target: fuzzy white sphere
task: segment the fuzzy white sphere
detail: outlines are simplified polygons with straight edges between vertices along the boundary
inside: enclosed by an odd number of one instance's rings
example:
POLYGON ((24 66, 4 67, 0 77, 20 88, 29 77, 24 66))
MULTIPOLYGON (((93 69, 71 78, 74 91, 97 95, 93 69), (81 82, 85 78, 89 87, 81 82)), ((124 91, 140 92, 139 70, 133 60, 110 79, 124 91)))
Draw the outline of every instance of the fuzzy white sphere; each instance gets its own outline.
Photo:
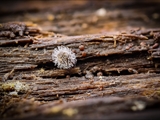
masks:
POLYGON ((58 47, 54 49, 52 55, 52 59, 55 65, 59 68, 64 69, 68 69, 72 67, 76 64, 77 61, 75 53, 73 52, 72 51, 70 48, 63 46, 58 46, 58 47))

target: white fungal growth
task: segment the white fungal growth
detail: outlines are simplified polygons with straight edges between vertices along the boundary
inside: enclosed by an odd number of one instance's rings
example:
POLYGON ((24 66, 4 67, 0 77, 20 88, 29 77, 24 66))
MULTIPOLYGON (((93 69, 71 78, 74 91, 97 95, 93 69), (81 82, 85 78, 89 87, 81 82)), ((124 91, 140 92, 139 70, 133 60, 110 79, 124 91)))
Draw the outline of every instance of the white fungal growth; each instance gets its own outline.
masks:
POLYGON ((58 48, 55 48, 52 54, 52 59, 55 65, 57 65, 58 68, 64 69, 68 69, 72 67, 76 64, 77 61, 75 53, 73 52, 72 51, 70 48, 63 46, 58 46, 58 48))

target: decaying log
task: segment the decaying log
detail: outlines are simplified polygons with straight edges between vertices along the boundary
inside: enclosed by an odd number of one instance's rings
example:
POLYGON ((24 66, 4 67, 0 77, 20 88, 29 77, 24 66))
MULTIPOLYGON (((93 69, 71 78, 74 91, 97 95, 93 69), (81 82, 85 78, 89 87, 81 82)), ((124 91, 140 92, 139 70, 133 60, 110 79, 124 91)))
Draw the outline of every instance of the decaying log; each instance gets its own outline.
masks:
MULTIPOLYGON (((52 116, 61 119, 66 117, 78 119, 89 118, 95 118, 97 114, 91 115, 95 106, 99 106, 97 110, 98 114, 97 118, 105 118, 104 113, 110 116, 108 119, 114 118, 115 113, 119 114, 121 119, 125 118, 127 115, 125 111, 135 112, 136 111, 143 111, 150 106, 159 105, 159 87, 160 83, 159 52, 159 35, 160 31, 152 29, 150 30, 142 31, 131 33, 111 33, 95 34, 76 36, 67 36, 52 34, 49 32, 44 35, 42 30, 37 30, 34 34, 30 34, 16 37, 6 41, 0 40, 1 45, 0 52, 0 61, 1 93, 1 116, 5 118, 9 118, 14 116, 15 119, 20 119, 36 118, 40 115, 49 119, 52 116), (53 49, 62 45, 71 48, 73 52, 75 52, 77 59, 77 63, 73 68, 67 69, 58 69, 53 62, 51 56, 53 49), (90 113, 83 117, 81 114, 85 114, 90 113), (15 44, 10 44, 16 41, 19 41, 15 44), (26 44, 21 44, 21 40, 25 43, 26 44), (124 115, 121 116, 122 112, 124 115)), ((25 23, 26 29, 29 29, 25 23)), ((143 118, 143 116, 139 115, 138 116, 143 118)), ((34 29, 39 29, 35 27, 34 29)))
MULTIPOLYGON (((2 46, 0 52, 1 60, 1 79, 7 79, 3 77, 9 72, 14 71, 8 77, 8 79, 16 79, 23 78, 23 75, 24 74, 28 74, 27 68, 33 74, 38 77, 64 77, 67 75, 75 75, 82 76, 88 73, 87 71, 94 75, 101 71, 103 75, 115 75, 126 74, 145 73, 149 72, 158 73, 160 72, 159 65, 159 40, 158 36, 159 31, 154 29, 146 32, 149 34, 141 34, 137 35, 136 32, 131 34, 132 33, 118 33, 120 34, 108 33, 87 35, 77 36, 59 36, 53 35, 50 37, 37 38, 37 36, 29 36, 29 38, 21 39, 16 39, 5 41, 5 45, 10 46, 10 43, 17 41, 17 45, 22 45, 17 48, 11 47, 3 47, 4 43, 3 41, 0 41, 2 46), (57 69, 52 60, 51 56, 52 52, 56 47, 61 45, 66 46, 72 49, 75 53, 78 61, 75 67, 70 70, 61 70, 57 69), (81 51, 79 47, 82 45, 85 48, 81 51), (152 35, 148 39, 147 35, 152 33, 152 35), (21 44, 22 39, 26 46, 21 44), (24 69, 23 74, 20 73, 24 69), (30 41, 24 41, 25 39, 30 41)), ((42 33, 40 30, 38 34, 42 33)))
MULTIPOLYGON (((2 4, 0 14, 2 15, 0 27, 0 119, 8 120, 49 119, 113 119, 160 119, 159 115, 160 109, 160 40, 159 15, 159 2, 156 0, 137 3, 133 0, 124 2, 96 1, 70 1, 62 7, 62 1, 57 2, 45 1, 41 6, 40 1, 36 2, 22 2, 24 7, 23 9, 19 6, 16 7, 16 1, 13 5, 12 11, 7 10, 2 4), (73 67, 66 69, 60 69, 54 62, 52 58, 53 51, 60 46, 65 46, 72 50, 76 57, 77 62, 73 67), (20 22, 10 22, 12 21, 22 21, 20 22), (18 15, 22 12, 22 16, 18 15), (29 10, 28 13, 24 11, 29 10)), ((7 3, 8 7, 11 4, 7 3)))

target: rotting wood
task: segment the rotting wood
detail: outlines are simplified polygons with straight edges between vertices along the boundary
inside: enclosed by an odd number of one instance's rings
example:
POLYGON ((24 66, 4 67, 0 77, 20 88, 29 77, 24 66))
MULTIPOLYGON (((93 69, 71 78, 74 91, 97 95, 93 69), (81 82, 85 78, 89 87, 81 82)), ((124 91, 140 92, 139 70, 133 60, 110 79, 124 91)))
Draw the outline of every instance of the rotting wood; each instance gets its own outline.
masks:
MULTIPOLYGON (((21 95, 13 89, 5 89, 10 91, 4 91, 3 86, 1 87, 2 103, 1 102, 2 107, 1 114, 3 117, 12 115, 13 111, 8 110, 8 107, 14 107, 15 113, 19 111, 19 107, 15 107, 11 101, 10 106, 5 106, 5 100, 9 99, 13 100, 24 99, 24 101, 31 99, 33 99, 33 103, 29 105, 31 107, 27 114, 23 116, 24 118, 30 116, 34 117, 41 113, 34 112, 34 110, 39 109, 39 105, 48 104, 50 107, 45 107, 43 115, 51 114, 49 108, 52 107, 52 101, 57 101, 64 100, 67 102, 99 97, 116 96, 120 97, 125 96, 137 99, 141 97, 152 99, 159 99, 159 74, 155 73, 160 73, 159 64, 159 43, 159 39, 154 35, 158 35, 159 31, 158 31, 149 39, 146 38, 147 34, 143 35, 125 34, 112 35, 109 36, 104 34, 81 36, 63 36, 59 38, 48 39, 48 35, 46 38, 50 41, 45 42, 45 37, 39 42, 33 42, 39 39, 32 35, 32 43, 28 42, 26 47, 18 42, 17 44, 22 45, 17 48, 15 48, 13 43, 12 48, 8 42, 6 42, 7 47, 1 47, 0 55, 1 59, 1 79, 10 82, 19 81, 24 83, 29 86, 29 90, 26 94, 25 100, 24 98, 25 94, 21 92, 21 95), (78 62, 76 66, 68 70, 58 69, 54 65, 51 58, 52 50, 58 45, 64 45, 70 47, 76 54, 78 62), (82 52, 79 48, 80 45, 83 45, 84 49, 82 52), (56 39, 63 42, 53 44, 56 39), (81 53, 85 51, 87 56, 81 56, 81 53), (114 46, 114 40, 116 40, 116 46, 114 46), (12 98, 13 95, 19 98, 12 98), (42 49, 38 47, 44 45, 42 49), (36 105, 33 109, 31 105, 36 105), (39 49, 33 49, 33 47, 37 48, 39 49), (73 42, 76 41, 76 44, 73 42)), ((60 118, 66 115, 62 107, 68 104, 63 103, 58 112, 53 114, 61 115, 62 110, 62 115, 60 118)), ((76 105, 73 105, 73 110, 82 111, 77 109, 76 105)), ((84 107, 88 104, 84 102, 84 107)), ((132 107, 129 110, 134 111, 132 107)), ((120 107, 118 110, 123 111, 120 107)), ((97 104, 93 102, 93 106, 97 104)), ((15 41, 16 39, 10 40, 11 41, 15 41)), ((117 105, 120 102, 116 101, 117 105)), ((117 108, 115 108, 115 112, 117 108)))
MULTIPOLYGON (((28 71, 20 72, 23 70, 23 66, 30 64, 37 67, 31 68, 33 67, 27 68, 27 69, 38 77, 64 77, 67 75, 76 75, 81 76, 86 74, 86 71, 90 71, 94 75, 101 71, 104 75, 125 74, 142 73, 153 72, 158 73, 160 72, 159 65, 159 39, 155 36, 159 33, 158 29, 155 34, 152 30, 148 33, 148 35, 151 31, 153 35, 148 39, 147 34, 143 35, 127 34, 109 34, 111 35, 103 34, 96 34, 80 36, 61 36, 57 38, 51 37, 46 37, 47 41, 45 41, 45 37, 43 37, 43 41, 35 36, 31 36, 33 44, 26 41, 27 46, 23 47, 23 45, 19 42, 16 43, 21 46, 15 49, 14 47, 1 47, 0 55, 2 59, 1 60, 1 79, 3 79, 3 75, 8 74, 4 72, 6 71, 11 72, 9 71, 16 70, 12 74, 8 79, 12 79, 18 77, 19 79, 19 75, 23 76, 23 74, 28 74, 28 71), (64 45, 72 49, 76 54, 78 62, 75 67, 79 67, 79 70, 70 70, 70 72, 67 70, 60 70, 63 72, 56 72, 57 70, 52 61, 51 56, 53 49, 59 45, 64 45), (84 50, 82 52, 79 48, 80 44, 84 46, 84 50), (17 66, 22 68, 19 70, 14 68, 17 66), (42 42, 33 42, 38 40, 40 40, 42 42), (96 66, 98 69, 93 71, 96 66), (115 47, 115 40, 117 41, 115 47), (106 38, 110 38, 109 40, 106 38), (125 61, 125 63, 122 62, 125 61)), ((10 46, 9 42, 4 43, 8 46, 10 46)), ((16 41, 19 39, 8 40, 10 41, 16 41)), ((39 35, 41 32, 39 30, 39 35)))
MULTIPOLYGON (((38 21, 35 20, 42 28, 37 25, 32 23, 12 22, 0 24, 0 108, 0 116, 4 119, 54 119, 94 119, 124 119, 128 118, 141 119, 152 118, 159 119, 160 80, 159 72, 160 74, 160 28, 149 29, 143 28, 129 31, 115 32, 106 32, 98 33, 101 29, 105 30, 105 27, 109 25, 105 21, 109 22, 111 19, 111 27, 114 22, 118 25, 126 22, 129 26, 129 21, 141 19, 150 25, 150 20, 146 14, 155 7, 147 7, 147 2, 142 9, 137 6, 133 9, 127 9, 128 14, 126 15, 124 10, 113 11, 107 10, 107 18, 98 16, 97 11, 93 10, 86 10, 82 5, 81 9, 84 13, 76 11, 80 8, 72 7, 70 3, 65 9, 75 9, 75 12, 72 16, 69 12, 64 13, 58 12, 65 8, 60 8, 57 10, 53 9, 51 10, 55 13, 39 11, 39 14, 34 13, 36 19, 42 17, 44 17, 38 21), (77 59, 77 64, 72 68, 67 70, 63 69, 58 69, 54 64, 51 57, 53 49, 61 45, 71 48, 75 52, 77 59), (89 34, 91 29, 97 34, 89 34), (47 29, 50 31, 43 31, 47 29), (55 32, 60 33, 60 34, 53 33, 55 32)), ((155 14, 148 16, 152 19, 156 19, 153 17, 159 9, 156 11, 151 11, 155 14)), ((29 13, 25 17, 33 17, 29 13)), ((85 7, 91 5, 90 1, 85 7)))

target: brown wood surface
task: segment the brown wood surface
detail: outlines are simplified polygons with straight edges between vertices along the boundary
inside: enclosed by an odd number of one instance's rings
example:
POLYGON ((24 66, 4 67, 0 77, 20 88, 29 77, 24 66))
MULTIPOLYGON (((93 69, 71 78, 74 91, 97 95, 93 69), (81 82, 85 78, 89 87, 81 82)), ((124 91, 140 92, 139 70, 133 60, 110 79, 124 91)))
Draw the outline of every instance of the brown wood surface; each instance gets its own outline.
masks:
POLYGON ((16 2, 12 4, 12 2, 2 2, 0 14, 2 15, 0 27, 0 118, 9 120, 28 119, 110 119, 159 119, 160 107, 160 26, 159 22, 160 18, 160 14, 159 1, 152 0, 137 2, 133 0, 129 1, 87 1, 71 0, 61 7, 64 1, 62 0, 58 2, 48 1, 32 1, 16 2), (77 61, 76 65, 69 69, 59 69, 54 64, 51 56, 54 49, 62 45, 68 47, 75 53, 77 61), (6 9, 5 5, 13 5, 12 9, 6 9))

